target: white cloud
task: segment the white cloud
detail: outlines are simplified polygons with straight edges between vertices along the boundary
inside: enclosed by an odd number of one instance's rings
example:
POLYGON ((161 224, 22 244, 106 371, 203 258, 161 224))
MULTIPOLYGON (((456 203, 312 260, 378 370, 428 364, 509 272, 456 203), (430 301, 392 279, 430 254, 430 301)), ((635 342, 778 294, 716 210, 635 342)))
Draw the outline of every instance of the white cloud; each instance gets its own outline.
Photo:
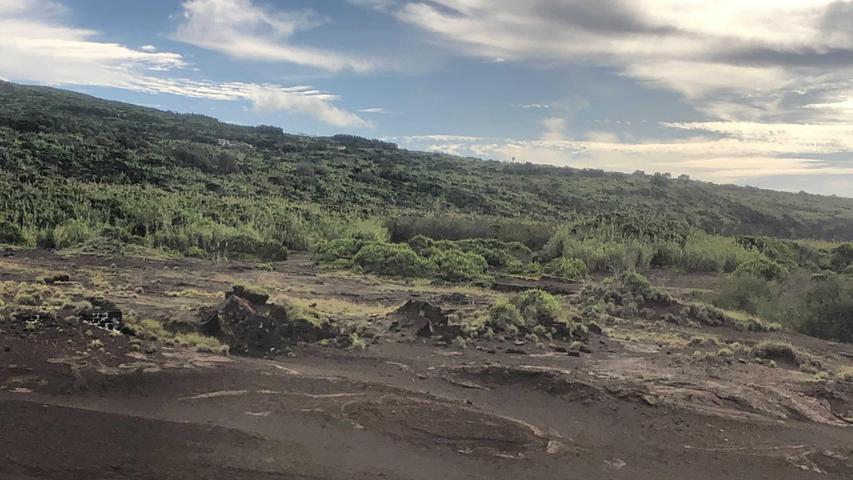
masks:
POLYGON ((392 114, 393 112, 384 108, 378 107, 374 107, 370 108, 366 108, 358 110, 358 111, 362 113, 377 114, 392 114))
POLYGON ((831 155, 853 151, 853 125, 823 124, 770 124, 743 122, 703 122, 662 124, 666 128, 695 133, 692 137, 680 140, 660 140, 650 139, 626 142, 609 132, 590 132, 581 141, 566 136, 565 124, 558 119, 549 119, 544 122, 542 136, 536 140, 438 135, 413 136, 391 139, 405 146, 462 155, 471 155, 507 161, 513 160, 556 165, 630 172, 639 169, 649 172, 661 171, 676 174, 686 173, 696 178, 720 182, 744 182, 750 179, 772 176, 804 176, 853 174, 853 166, 843 162, 833 162, 826 159, 831 155))
POLYGON ((354 114, 333 106, 328 100, 317 95, 303 95, 298 92, 294 92, 279 88, 254 85, 247 85, 245 95, 259 110, 277 110, 301 112, 315 117, 326 123, 339 127, 348 127, 371 128, 372 125, 354 114))
POLYGON ((836 102, 853 92, 849 79, 853 74, 849 60, 853 55, 853 2, 846 0, 718 0, 713 2, 694 0, 530 0, 433 0, 404 2, 392 12, 400 20, 421 28, 457 51, 489 61, 494 58, 544 64, 560 62, 611 66, 640 81, 681 93, 697 108, 717 118, 758 119, 782 115, 792 118, 803 114, 799 99, 817 95, 819 104, 836 102))
POLYGON ((371 125, 354 114, 333 106, 338 97, 305 86, 285 87, 234 82, 222 83, 195 80, 171 76, 189 66, 180 54, 169 52, 157 52, 153 45, 135 49, 116 43, 100 41, 98 32, 67 25, 64 20, 66 11, 61 5, 42 0, 0 1, 0 76, 12 80, 57 85, 101 86, 153 93, 161 93, 226 101, 249 101, 258 109, 300 113, 338 127, 366 128, 371 125))
POLYGON ((349 69, 359 72, 371 71, 378 67, 377 62, 339 54, 321 49, 294 45, 291 41, 296 32, 316 27, 326 21, 310 11, 278 11, 257 5, 250 0, 185 0, 182 5, 181 20, 173 36, 177 40, 206 49, 223 53, 238 59, 284 62, 319 68, 330 71, 338 71, 349 69))

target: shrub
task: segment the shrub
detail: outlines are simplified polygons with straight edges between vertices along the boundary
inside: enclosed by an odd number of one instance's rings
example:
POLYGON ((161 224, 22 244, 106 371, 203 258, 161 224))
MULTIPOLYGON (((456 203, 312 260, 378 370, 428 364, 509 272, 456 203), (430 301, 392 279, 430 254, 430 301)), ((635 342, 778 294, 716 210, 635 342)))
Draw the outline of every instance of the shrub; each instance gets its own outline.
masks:
POLYGON ((748 276, 760 278, 770 281, 783 279, 788 273, 786 269, 777 263, 764 257, 757 257, 740 264, 733 273, 738 276, 748 276))
POLYGON ((416 252, 420 255, 425 255, 428 249, 429 249, 433 246, 434 242, 432 239, 423 235, 416 235, 408 240, 407 244, 416 252))
POLYGON ((722 272, 731 273, 741 264, 759 257, 758 253, 747 249, 739 245, 731 238, 715 236, 700 232, 695 232, 688 237, 684 247, 681 262, 681 267, 688 272, 722 272))
POLYGON ((844 342, 853 342, 853 287, 849 284, 837 279, 818 282, 803 298, 803 307, 799 309, 801 317, 797 326, 798 330, 807 335, 844 342))
POLYGON ((55 248, 60 249, 66 248, 81 244, 91 239, 95 236, 93 231, 89 223, 81 219, 75 219, 57 226, 53 231, 52 237, 55 248))
POLYGON ((24 236, 19 226, 5 220, 0 222, 0 243, 19 244, 24 242, 24 236))
POLYGON ((31 291, 25 291, 21 290, 15 295, 13 299, 13 303, 20 305, 31 306, 41 306, 44 300, 41 293, 38 291, 33 290, 31 291))
POLYGON ((606 279, 598 284, 586 286, 582 292, 584 299, 585 306, 594 311, 599 311, 603 308, 607 311, 612 311, 624 315, 637 315, 639 309, 646 306, 663 305, 669 305, 673 302, 671 296, 665 291, 653 287, 644 275, 634 272, 626 272, 606 279))
POLYGON ((848 266, 853 265, 853 243, 846 243, 838 246, 833 249, 830 261, 833 270, 837 272, 843 272, 848 266))
POLYGON ((683 257, 683 247, 677 243, 671 242, 659 242, 654 245, 652 257, 650 261, 650 266, 655 267, 678 267, 682 265, 683 257))
POLYGON ((515 296, 511 301, 517 308, 528 325, 534 325, 549 321, 557 320, 560 316, 562 308, 558 300, 552 295, 540 289, 531 289, 523 292, 515 296))
POLYGON ((775 296, 766 279, 744 274, 727 277, 722 280, 719 287, 719 291, 712 302, 719 307, 732 310, 742 310, 750 313, 757 314, 767 302, 775 296))
POLYGON ((364 240, 350 237, 327 241, 320 243, 316 248, 314 254, 315 261, 319 263, 333 263, 342 267, 347 267, 351 266, 352 260, 356 255, 368 242, 364 240))
POLYGON ((583 280, 588 273, 586 264, 582 260, 570 258, 561 257, 551 261, 545 266, 545 270, 548 274, 563 278, 570 280, 583 280))
POLYGON ((504 331, 513 330, 524 325, 524 320, 518 308, 512 303, 502 298, 497 300, 493 306, 489 309, 488 316, 488 320, 487 324, 497 331, 504 331))
POLYGON ((435 251, 429 258, 429 262, 433 265, 433 270, 438 277, 445 280, 453 282, 467 282, 482 278, 486 272, 488 265, 484 257, 475 253, 451 249, 435 251))
POLYGON ((568 258, 574 258, 582 260, 589 270, 595 272, 607 272, 616 273, 631 270, 643 270, 649 267, 653 252, 651 247, 635 240, 625 240, 621 242, 602 241, 595 239, 580 240, 564 237, 561 241, 561 256, 568 258))
POLYGON ((416 253, 407 245, 380 243, 370 243, 360 249, 353 259, 353 264, 365 273, 374 273, 380 275, 407 277, 423 277, 430 273, 430 262, 416 253))
POLYGON ((841 380, 847 382, 853 382, 853 367, 844 367, 837 372, 837 377, 841 380))

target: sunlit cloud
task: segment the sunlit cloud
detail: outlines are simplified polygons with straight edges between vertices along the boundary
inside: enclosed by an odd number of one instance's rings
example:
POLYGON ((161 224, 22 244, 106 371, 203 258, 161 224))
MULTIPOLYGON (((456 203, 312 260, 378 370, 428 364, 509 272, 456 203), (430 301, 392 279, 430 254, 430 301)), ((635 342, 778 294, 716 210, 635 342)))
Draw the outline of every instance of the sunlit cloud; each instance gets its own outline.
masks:
POLYGON ((378 68, 377 62, 340 54, 322 49, 296 45, 292 38, 297 32, 314 28, 323 24, 326 20, 309 10, 293 11, 281 11, 257 5, 250 0, 187 0, 182 3, 181 19, 173 36, 174 39, 206 49, 226 54, 237 59, 277 62, 285 62, 333 71, 348 69, 363 73, 378 68))
POLYGON ((40 0, 23 0, 19 2, 0 0, 0 76, 13 81, 25 81, 53 85, 97 86, 118 88, 142 92, 226 101, 248 101, 258 110, 269 110, 305 114, 336 127, 369 128, 370 124, 356 115, 332 105, 339 97, 305 86, 287 87, 237 82, 214 82, 185 78, 188 62, 178 53, 157 51, 156 47, 146 46, 135 49, 118 43, 102 41, 98 32, 68 25, 65 21, 67 10, 59 4, 40 0))

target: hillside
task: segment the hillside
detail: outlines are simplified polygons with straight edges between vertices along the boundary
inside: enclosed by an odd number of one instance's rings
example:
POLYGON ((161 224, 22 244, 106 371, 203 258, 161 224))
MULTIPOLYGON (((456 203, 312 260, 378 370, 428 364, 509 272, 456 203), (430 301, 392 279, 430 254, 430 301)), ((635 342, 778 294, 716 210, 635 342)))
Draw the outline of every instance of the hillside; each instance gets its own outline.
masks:
POLYGON ((853 240, 853 199, 784 193, 639 174, 631 175, 526 164, 511 164, 398 149, 394 144, 348 136, 314 137, 285 134, 280 128, 267 126, 249 127, 230 125, 205 116, 164 112, 50 88, 0 83, 0 218, 9 230, 0 241, 36 244, 41 233, 75 220, 78 228, 113 227, 132 236, 145 237, 169 231, 170 238, 157 243, 173 246, 176 234, 189 235, 190 226, 249 229, 262 238, 273 236, 291 249, 307 248, 316 229, 332 228, 335 216, 388 218, 403 215, 459 214, 541 221, 551 225, 572 220, 628 219, 619 223, 641 229, 695 228, 718 234, 756 234, 790 238, 853 240))

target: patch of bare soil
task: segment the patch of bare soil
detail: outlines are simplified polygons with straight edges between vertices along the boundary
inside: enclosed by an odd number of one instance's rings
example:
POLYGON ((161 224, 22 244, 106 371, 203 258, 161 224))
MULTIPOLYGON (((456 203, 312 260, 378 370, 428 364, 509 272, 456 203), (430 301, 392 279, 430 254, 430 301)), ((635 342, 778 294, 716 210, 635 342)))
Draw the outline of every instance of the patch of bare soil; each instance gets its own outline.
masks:
POLYGON ((202 354, 185 347, 135 338, 99 326, 48 315, 37 319, 5 315, 0 321, 0 479, 186 479, 209 478, 264 479, 561 479, 572 478, 611 479, 853 479, 852 385, 835 378, 832 373, 849 364, 853 348, 783 332, 750 332, 723 326, 686 326, 640 319, 621 320, 590 336, 586 351, 571 355, 564 349, 497 338, 467 349, 441 340, 454 325, 450 314, 485 308, 493 292, 392 282, 318 272, 299 255, 262 272, 249 264, 218 264, 189 260, 64 258, 41 252, 22 252, 0 261, 0 281, 37 283, 48 272, 67 271, 70 279, 49 286, 56 296, 83 289, 107 298, 124 312, 164 320, 181 315, 197 319, 202 307, 225 322, 235 310, 237 321, 277 318, 280 338, 291 339, 290 356, 263 358, 202 354), (360 320, 374 336, 365 350, 312 343, 317 338, 291 337, 279 324, 287 319, 267 308, 272 302, 222 297, 234 284, 251 284, 328 309, 331 322, 341 326, 360 320), (787 366, 755 361, 752 350, 766 339, 790 343, 809 363, 787 366))

